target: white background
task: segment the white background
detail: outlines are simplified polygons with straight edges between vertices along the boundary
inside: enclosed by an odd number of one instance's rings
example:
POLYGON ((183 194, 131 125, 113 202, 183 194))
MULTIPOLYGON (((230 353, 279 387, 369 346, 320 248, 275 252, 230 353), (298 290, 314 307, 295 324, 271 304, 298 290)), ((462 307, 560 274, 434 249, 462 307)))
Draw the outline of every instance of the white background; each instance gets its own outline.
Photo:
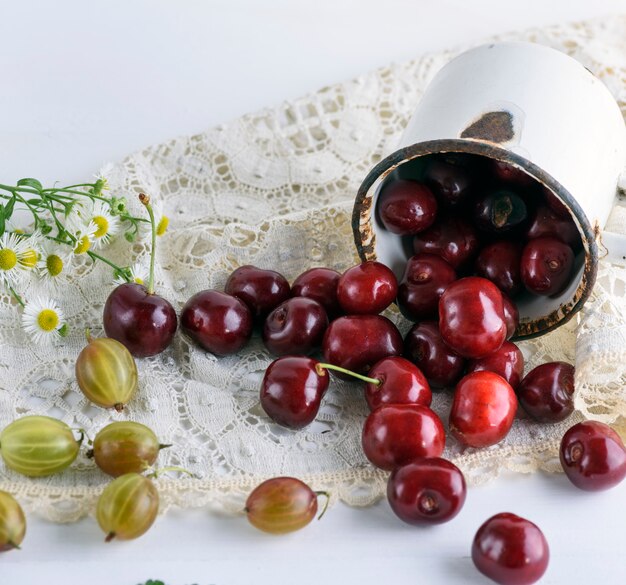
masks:
MULTIPOLYGON (((181 134, 195 133, 244 113, 341 81, 382 65, 505 31, 626 11, 626 0, 471 0, 336 0, 90 1, 1 1, 0 9, 0 182, 12 182, 25 175, 46 181, 78 182, 93 175, 105 161, 117 160, 140 147, 181 134)), ((148 534, 135 542, 105 544, 93 519, 62 527, 31 518, 23 550, 1 556, 0 585, 60 584, 133 585, 155 577, 171 585, 390 583, 448 584, 488 582, 475 571, 468 554, 474 532, 485 519, 499 511, 513 511, 541 525, 551 545, 552 559, 544 584, 625 583, 624 539, 626 520, 626 483, 607 493, 587 494, 575 490, 564 477, 538 474, 530 477, 512 476, 469 491, 466 506, 454 523, 424 530, 402 525, 384 503, 362 511, 338 505, 305 530, 286 537, 272 537, 255 532, 242 518, 225 517, 206 511, 173 512, 159 520, 148 534)))

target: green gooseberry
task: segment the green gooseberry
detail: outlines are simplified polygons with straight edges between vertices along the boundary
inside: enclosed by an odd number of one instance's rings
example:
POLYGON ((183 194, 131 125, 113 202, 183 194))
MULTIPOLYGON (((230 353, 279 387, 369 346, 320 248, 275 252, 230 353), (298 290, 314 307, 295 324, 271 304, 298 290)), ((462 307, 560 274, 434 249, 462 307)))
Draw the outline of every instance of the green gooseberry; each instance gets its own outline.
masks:
POLYGON ((26 522, 24 513, 20 505, 12 495, 4 491, 0 491, 0 552, 4 552, 19 548, 24 538, 26 530, 26 522))

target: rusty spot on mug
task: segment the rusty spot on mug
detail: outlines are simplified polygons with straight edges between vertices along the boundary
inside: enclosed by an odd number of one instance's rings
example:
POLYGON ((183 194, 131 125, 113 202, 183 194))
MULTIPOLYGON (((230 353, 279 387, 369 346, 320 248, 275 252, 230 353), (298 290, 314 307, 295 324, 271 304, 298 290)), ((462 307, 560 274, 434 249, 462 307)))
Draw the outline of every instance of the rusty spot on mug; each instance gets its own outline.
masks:
POLYGON ((464 129, 460 135, 461 138, 470 138, 474 139, 485 140, 496 143, 502 143, 507 142, 513 139, 515 134, 513 124, 513 117, 511 113, 507 111, 493 111, 484 114, 477 120, 464 129))

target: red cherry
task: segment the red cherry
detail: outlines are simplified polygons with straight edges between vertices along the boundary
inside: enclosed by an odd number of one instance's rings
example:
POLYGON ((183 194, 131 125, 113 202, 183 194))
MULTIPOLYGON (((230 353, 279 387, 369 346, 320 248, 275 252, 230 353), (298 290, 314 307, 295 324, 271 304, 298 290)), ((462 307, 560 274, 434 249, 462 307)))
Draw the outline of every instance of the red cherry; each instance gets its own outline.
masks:
POLYGON ((508 340, 514 335, 519 323, 519 313, 517 306, 507 294, 502 293, 503 300, 504 318, 507 330, 506 339, 508 340))
POLYGON ((288 281, 280 273, 270 270, 261 269, 251 265, 246 265, 238 268, 230 275, 225 285, 225 292, 238 298, 247 304, 256 322, 261 322, 267 314, 290 296, 290 289, 288 281))
POLYGON ((566 288, 570 281, 574 260, 574 255, 570 247, 553 237, 541 237, 528 242, 523 251, 520 264, 521 270, 521 278, 526 288, 535 294, 548 296, 558 294, 566 288))
POLYGON ((549 237, 557 239, 573 248, 580 246, 580 236, 576 225, 570 216, 563 217, 549 208, 544 206, 539 206, 536 209, 526 233, 526 237, 530 240, 543 237, 549 237))
POLYGON ((472 558, 475 565, 480 572, 501 585, 530 585, 538 581, 547 569, 549 561, 549 547, 546 539, 542 532, 534 523, 511 513, 500 513, 487 520, 478 530, 472 543, 472 558))
POLYGON ((522 198, 511 191, 505 190, 500 190, 483 197, 476 202, 474 208, 474 221, 476 226, 480 229, 488 232, 501 234, 512 230, 526 221, 527 217, 527 207, 522 198))
POLYGON ((457 279, 456 272, 446 261, 439 257, 431 254, 418 254, 409 259, 406 265, 404 274, 399 284, 397 301, 401 312, 408 319, 416 321, 437 316, 439 299, 448 285, 457 279))
POLYGON ((262 334, 263 342, 269 351, 275 355, 285 355, 292 354, 307 355, 314 351, 321 346, 322 340, 328 324, 328 319, 324 308, 314 300, 302 297, 294 297, 283 302, 268 315, 265 321, 262 334))
POLYGON ((546 204, 550 210, 554 212, 558 216, 562 218, 571 220, 571 216, 568 207, 561 200, 546 187, 544 187, 543 192, 546 204))
POLYGON ((492 282, 480 277, 467 277, 456 281, 448 286, 439 301, 439 325, 442 338, 453 350, 464 357, 475 358, 484 357, 497 350, 505 340, 507 332, 506 323, 504 319, 502 294, 492 282))
POLYGON ((559 422, 570 416, 574 409, 574 377, 575 367, 565 362, 549 362, 536 367, 525 376, 517 389, 517 393, 520 404, 528 414, 536 420, 544 423, 559 422))
POLYGON ((294 297, 304 297, 313 299, 322 305, 326 311, 329 318, 333 318, 339 315, 341 310, 337 297, 337 287, 340 276, 340 273, 332 269, 319 267, 311 269, 303 273, 296 278, 291 288, 291 292, 294 297))
POLYGON ((523 354, 515 344, 505 341, 499 349, 485 357, 471 360, 468 363, 467 372, 488 371, 498 374, 508 382, 514 390, 517 388, 523 376, 524 364, 523 354))
POLYGON ((462 376, 465 366, 465 359, 452 350, 442 339, 436 322, 423 322, 414 326, 407 334, 404 341, 404 355, 422 371, 433 388, 442 388, 454 386, 462 376))
POLYGON ((514 295, 521 289, 520 263, 522 251, 522 247, 518 243, 507 240, 502 240, 491 244, 484 247, 477 258, 475 266, 477 275, 493 282, 503 292, 510 295, 514 295))
POLYGON ((444 459, 435 457, 418 459, 411 463, 394 469, 389 478, 387 486, 387 497, 393 511, 402 520, 412 525, 437 524, 449 521, 459 513, 465 501, 466 495, 466 484, 462 472, 452 463, 444 459))
POLYGON ((396 467, 410 463, 420 457, 438 457, 442 454, 445 443, 445 433, 443 425, 435 413, 427 407, 413 404, 398 404, 396 405, 384 405, 370 413, 365 422, 362 434, 362 445, 366 456, 371 463, 380 468, 391 471, 396 467))
POLYGON ((410 235, 415 234, 429 227, 434 222, 437 211, 437 203, 435 197, 427 186, 416 181, 408 180, 396 180, 386 184, 381 191, 378 206, 378 211, 382 222, 386 229, 395 234, 402 235, 410 235))
POLYGON ((417 404, 425 406, 430 406, 432 399, 432 393, 429 385, 423 373, 411 362, 401 357, 392 356, 382 359, 373 366, 368 373, 368 377, 378 380, 379 384, 367 383, 365 389, 365 398, 371 411, 385 404, 417 404))
POLYGON ((181 315, 181 329, 193 340, 206 350, 218 355, 226 355, 238 352, 250 340, 253 325, 252 316, 249 309, 240 299, 215 290, 205 290, 196 294, 189 299, 183 308, 181 315))
POLYGON ((513 423, 517 407, 516 395, 511 387, 501 376, 489 371, 478 371, 466 375, 458 384, 455 391, 449 422, 451 434, 465 445, 472 447, 485 447, 493 445, 501 441, 508 433, 513 423))
POLYGON ((619 484, 626 476, 626 448, 620 436, 610 427, 603 423, 595 421, 584 421, 573 426, 563 436, 560 447, 560 458, 561 464, 569 480, 578 488, 588 491, 597 491, 609 489, 619 484))
POLYGON ((352 315, 369 314, 378 314, 390 305, 395 299, 397 292, 397 281, 395 275, 388 267, 381 263, 373 261, 368 261, 349 269, 340 277, 337 288, 337 295, 340 305, 345 312, 352 315))
POLYGON ((439 256, 449 263, 453 268, 457 269, 472 259, 478 251, 479 244, 476 232, 470 223, 457 217, 452 217, 437 222, 427 229, 414 237, 413 244, 414 254, 427 253, 439 256))
POLYGON ((535 179, 522 170, 508 163, 494 160, 490 170, 499 181, 521 187, 527 187, 531 186, 535 183, 535 179))
POLYGON ((164 351, 171 343, 177 328, 177 317, 176 312, 170 303, 165 299, 157 294, 149 293, 145 286, 134 283, 126 283, 116 287, 108 297, 103 310, 103 325, 107 336, 116 340, 125 345, 132 355, 136 357, 147 357, 156 355, 164 351))
POLYGON ((431 189, 440 202, 450 208, 456 207, 463 203, 468 197, 471 191, 473 181, 470 170, 463 163, 461 158, 449 155, 431 156, 424 172, 424 180, 431 189))
MULTIPOLYGON (((325 333, 322 345, 323 349, 324 361, 361 374, 367 373, 373 364, 386 357, 402 354, 402 337, 393 323, 388 319, 379 315, 352 315, 338 318, 331 323, 325 333)), ((337 376, 343 379, 350 379, 345 375, 338 372, 337 376)))
POLYGON ((326 370, 317 367, 318 361, 305 357, 288 356, 279 358, 270 364, 265 373, 262 383, 260 395, 261 406, 271 419, 280 425, 293 429, 300 429, 311 423, 315 418, 319 410, 321 400, 329 385, 329 376, 326 370))

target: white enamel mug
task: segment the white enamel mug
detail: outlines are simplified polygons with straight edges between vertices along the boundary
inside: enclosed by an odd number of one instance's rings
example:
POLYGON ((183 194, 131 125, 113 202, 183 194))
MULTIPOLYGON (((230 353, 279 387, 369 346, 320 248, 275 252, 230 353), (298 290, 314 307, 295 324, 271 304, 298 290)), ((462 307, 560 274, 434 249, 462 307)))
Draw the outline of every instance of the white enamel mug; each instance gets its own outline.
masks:
POLYGON ((521 42, 508 42, 480 46, 458 56, 441 69, 427 88, 403 135, 398 149, 375 166, 365 178, 357 194, 353 216, 353 228, 357 249, 362 260, 377 260, 389 265, 400 278, 407 259, 407 252, 401 238, 385 230, 373 212, 383 181, 397 175, 422 156, 446 152, 469 153, 505 162, 529 174, 565 204, 577 226, 583 243, 583 253, 578 255, 571 284, 557 297, 528 296, 519 301, 520 324, 516 332, 517 339, 540 335, 563 324, 580 309, 592 290, 598 267, 598 240, 601 236, 613 256, 626 255, 626 241, 621 235, 601 233, 614 203, 618 180, 626 161, 626 128, 619 108, 606 86, 577 61, 558 51, 541 45, 521 42))

